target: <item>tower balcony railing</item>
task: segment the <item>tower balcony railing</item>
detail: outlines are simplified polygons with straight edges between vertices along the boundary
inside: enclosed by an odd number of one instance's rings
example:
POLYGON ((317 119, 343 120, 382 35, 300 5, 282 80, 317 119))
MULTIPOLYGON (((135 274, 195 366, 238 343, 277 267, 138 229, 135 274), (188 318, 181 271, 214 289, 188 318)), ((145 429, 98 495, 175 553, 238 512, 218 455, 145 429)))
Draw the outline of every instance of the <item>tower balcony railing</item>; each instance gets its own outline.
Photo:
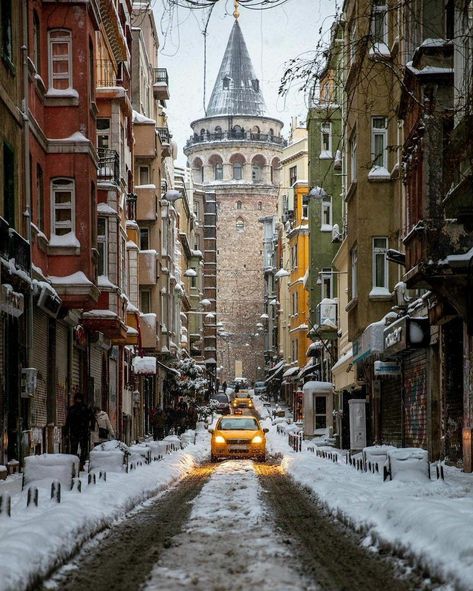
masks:
POLYGON ((196 134, 188 139, 186 144, 187 148, 193 145, 207 142, 226 141, 236 141, 241 140, 254 141, 275 144, 285 147, 288 142, 282 137, 271 134, 255 133, 243 131, 232 131, 225 131, 213 133, 196 134))
POLYGON ((120 181, 120 162, 119 155, 115 150, 104 148, 97 148, 98 158, 98 167, 97 176, 99 180, 113 182, 118 185, 120 181))

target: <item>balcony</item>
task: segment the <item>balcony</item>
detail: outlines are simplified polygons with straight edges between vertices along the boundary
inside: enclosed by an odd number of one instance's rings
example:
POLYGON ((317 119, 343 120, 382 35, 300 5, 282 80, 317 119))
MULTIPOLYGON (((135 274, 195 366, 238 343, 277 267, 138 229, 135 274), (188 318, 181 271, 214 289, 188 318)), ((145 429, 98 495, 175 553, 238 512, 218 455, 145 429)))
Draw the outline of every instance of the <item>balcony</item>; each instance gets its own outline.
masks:
POLYGON ((139 285, 156 285, 157 277, 157 252, 154 250, 143 250, 139 252, 139 285))
POLYGON ((157 198, 155 185, 136 185, 135 189, 137 197, 136 204, 136 219, 140 221, 155 221, 157 218, 157 198))
POLYGON ((163 157, 167 157, 171 155, 171 151, 170 142, 172 136, 169 131, 168 127, 157 127, 156 130, 159 136, 161 144, 162 152, 163 157))
POLYGON ((30 243, 19 234, 15 230, 11 228, 6 220, 0 217, 0 257, 6 261, 13 260, 14 264, 14 269, 10 271, 21 279, 24 279, 25 274, 29 275, 31 266, 30 243))
POLYGON ((120 165, 119 154, 114 150, 103 148, 98 148, 97 151, 99 160, 98 163, 98 168, 97 177, 99 181, 114 183, 119 186, 120 180, 120 165))
POLYGON ((227 131, 223 131, 218 133, 207 133, 200 135, 196 134, 187 140, 186 147, 190 147, 194 145, 207 142, 228 141, 250 141, 274 144, 279 145, 283 147, 287 145, 287 141, 282 137, 269 134, 261 134, 263 133, 256 134, 249 132, 227 131))
POLYGON ((103 333, 105 337, 120 342, 125 341, 127 337, 127 327, 117 315, 109 310, 94 309, 83 313, 81 323, 86 329, 92 332, 99 332, 103 333))
POLYGON ((141 344, 144 349, 155 349, 157 344, 157 336, 156 331, 157 327, 156 314, 152 313, 146 314, 140 314, 140 326, 141 344))
POLYGON ((117 86, 117 73, 114 68, 112 63, 108 60, 104 59, 97 59, 96 62, 96 83, 97 87, 111 88, 117 86))
POLYGON ((135 144, 134 149, 135 157, 142 158, 154 158, 156 155, 156 129, 154 121, 150 120, 143 123, 138 122, 133 125, 133 130, 135 138, 135 144))
POLYGON ((154 98, 158 100, 168 100, 170 97, 169 90, 169 86, 168 73, 166 68, 154 68, 154 79, 153 90, 154 98))

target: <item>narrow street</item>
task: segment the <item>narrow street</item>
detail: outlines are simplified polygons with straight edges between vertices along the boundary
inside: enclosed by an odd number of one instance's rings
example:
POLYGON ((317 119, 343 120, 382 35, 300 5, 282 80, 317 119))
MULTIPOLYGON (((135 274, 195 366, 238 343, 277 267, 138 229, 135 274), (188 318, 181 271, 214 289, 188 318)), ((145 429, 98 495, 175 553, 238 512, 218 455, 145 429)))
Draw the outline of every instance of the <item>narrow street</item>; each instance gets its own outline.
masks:
POLYGON ((360 537, 331 517, 282 472, 277 462, 261 464, 245 460, 203 465, 165 494, 147 502, 124 520, 86 544, 78 555, 39 587, 38 591, 57 589, 68 591, 129 591, 141 589, 145 591, 174 591, 193 588, 198 591, 243 591, 251 589, 286 591, 318 590, 401 591, 438 588, 431 581, 424 582, 420 573, 410 571, 399 562, 364 548, 360 537))

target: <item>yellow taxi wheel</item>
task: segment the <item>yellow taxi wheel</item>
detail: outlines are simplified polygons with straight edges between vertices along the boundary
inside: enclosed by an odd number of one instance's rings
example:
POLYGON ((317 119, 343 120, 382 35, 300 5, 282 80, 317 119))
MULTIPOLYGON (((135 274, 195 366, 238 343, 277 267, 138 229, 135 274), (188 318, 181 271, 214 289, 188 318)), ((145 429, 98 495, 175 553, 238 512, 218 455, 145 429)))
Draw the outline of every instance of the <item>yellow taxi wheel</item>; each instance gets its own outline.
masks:
POLYGON ((217 461, 217 457, 215 455, 211 454, 211 462, 215 462, 217 461))

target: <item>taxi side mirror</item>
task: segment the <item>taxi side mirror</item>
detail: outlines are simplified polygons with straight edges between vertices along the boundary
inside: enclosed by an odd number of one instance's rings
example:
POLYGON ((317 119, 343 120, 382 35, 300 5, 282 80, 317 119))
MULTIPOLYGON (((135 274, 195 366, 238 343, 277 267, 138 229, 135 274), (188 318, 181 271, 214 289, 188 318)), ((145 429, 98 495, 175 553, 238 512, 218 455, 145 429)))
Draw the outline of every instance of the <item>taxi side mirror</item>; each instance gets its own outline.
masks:
POLYGON ((210 433, 214 433, 214 429, 212 428, 208 428, 208 432, 210 433))
POLYGON ((269 429, 268 428, 264 428, 263 431, 264 433, 268 433, 269 431, 269 429))

